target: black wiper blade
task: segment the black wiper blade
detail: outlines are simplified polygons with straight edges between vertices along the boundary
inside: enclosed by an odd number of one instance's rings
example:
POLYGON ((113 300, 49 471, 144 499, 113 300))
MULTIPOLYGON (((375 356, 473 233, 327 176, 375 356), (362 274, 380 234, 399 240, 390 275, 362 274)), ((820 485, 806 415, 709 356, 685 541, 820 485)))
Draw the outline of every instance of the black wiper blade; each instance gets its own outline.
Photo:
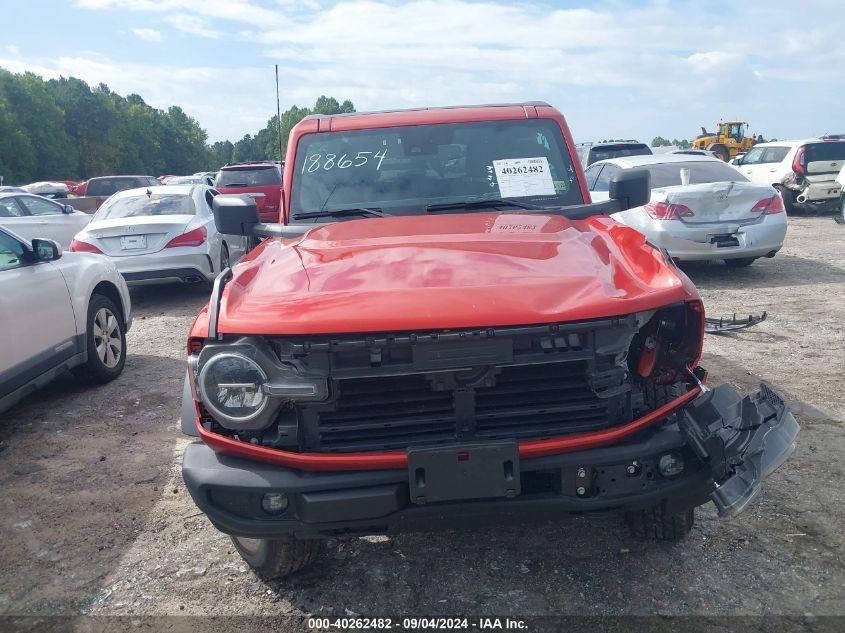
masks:
POLYGON ((538 210, 544 208, 539 206, 527 203, 501 199, 490 199, 486 200, 480 200, 474 201, 445 203, 428 205, 425 210, 428 212, 434 212, 457 209, 477 209, 491 207, 512 207, 530 210, 538 210))
POLYGON ((384 214, 381 208, 371 207, 373 208, 356 208, 336 210, 325 210, 313 212, 300 213, 293 215, 293 219, 303 219, 323 217, 347 217, 352 216, 379 217, 383 217, 384 214))
POLYGON ((245 183, 239 183, 235 182, 237 183, 228 183, 221 185, 219 185, 220 188, 229 187, 245 187, 248 185, 245 183))

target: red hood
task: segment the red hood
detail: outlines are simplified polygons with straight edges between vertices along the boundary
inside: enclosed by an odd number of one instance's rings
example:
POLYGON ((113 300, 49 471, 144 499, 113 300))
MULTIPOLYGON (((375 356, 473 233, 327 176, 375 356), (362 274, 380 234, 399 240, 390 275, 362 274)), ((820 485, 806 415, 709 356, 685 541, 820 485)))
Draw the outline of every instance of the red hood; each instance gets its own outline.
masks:
POLYGON ((699 297, 687 277, 664 262, 662 255, 646 244, 644 236, 605 217, 573 222, 559 216, 511 213, 397 217, 345 221, 314 229, 297 241, 268 240, 235 269, 235 275, 223 293, 218 327, 221 333, 264 334, 301 334, 420 330, 558 322, 620 315, 699 297))

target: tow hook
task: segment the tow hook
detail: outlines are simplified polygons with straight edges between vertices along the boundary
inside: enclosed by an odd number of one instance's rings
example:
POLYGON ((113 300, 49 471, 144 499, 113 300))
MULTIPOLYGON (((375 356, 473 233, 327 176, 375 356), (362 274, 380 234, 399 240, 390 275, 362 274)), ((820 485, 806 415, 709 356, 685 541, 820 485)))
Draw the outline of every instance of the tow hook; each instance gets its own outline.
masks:
POLYGON ((759 390, 743 397, 727 384, 723 384, 708 392, 703 393, 682 411, 678 423, 694 451, 711 469, 716 486, 711 496, 720 516, 732 516, 741 512, 759 491, 763 480, 783 463, 795 451, 795 439, 799 430, 797 421, 780 396, 764 384, 759 390))

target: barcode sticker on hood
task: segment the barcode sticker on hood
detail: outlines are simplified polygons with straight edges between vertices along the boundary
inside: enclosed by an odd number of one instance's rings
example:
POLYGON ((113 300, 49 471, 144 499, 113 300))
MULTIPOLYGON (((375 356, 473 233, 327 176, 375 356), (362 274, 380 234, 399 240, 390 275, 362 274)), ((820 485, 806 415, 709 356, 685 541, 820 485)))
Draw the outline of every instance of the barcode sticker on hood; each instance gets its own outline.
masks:
POLYGON ((556 193, 547 157, 535 157, 533 158, 505 159, 493 161, 500 192, 501 198, 510 198, 534 196, 552 196, 556 193))

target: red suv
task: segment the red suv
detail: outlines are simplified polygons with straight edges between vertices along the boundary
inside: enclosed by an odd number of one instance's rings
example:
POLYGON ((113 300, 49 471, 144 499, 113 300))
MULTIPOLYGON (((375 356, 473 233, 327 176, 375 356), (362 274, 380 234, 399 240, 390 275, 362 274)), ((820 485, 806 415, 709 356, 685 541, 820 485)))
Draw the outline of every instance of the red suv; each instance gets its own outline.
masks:
POLYGON ((722 516, 737 514, 759 492, 763 479, 791 455, 799 425, 780 397, 766 386, 744 397, 727 384, 710 389, 700 365, 705 320, 700 294, 665 251, 607 215, 644 204, 650 195, 649 174, 627 169, 611 178, 608 201, 592 204, 567 125, 558 110, 540 103, 307 117, 291 131, 284 177, 285 223, 265 225, 248 197, 218 196, 213 203, 219 232, 269 238, 216 280, 208 306, 199 313, 188 334, 188 373, 183 391, 182 430, 197 439, 184 450, 183 477, 196 504, 218 529, 230 535, 243 558, 264 576, 286 575, 314 561, 323 539, 512 521, 547 520, 570 513, 623 512, 634 534, 673 541, 691 531, 695 507, 712 500, 722 516))
POLYGON ((278 222, 280 218, 280 206, 282 191, 282 170, 285 162, 275 161, 260 161, 256 162, 229 163, 223 166, 217 174, 214 187, 222 194, 249 194, 255 201, 258 210, 260 221, 267 223, 278 222))

